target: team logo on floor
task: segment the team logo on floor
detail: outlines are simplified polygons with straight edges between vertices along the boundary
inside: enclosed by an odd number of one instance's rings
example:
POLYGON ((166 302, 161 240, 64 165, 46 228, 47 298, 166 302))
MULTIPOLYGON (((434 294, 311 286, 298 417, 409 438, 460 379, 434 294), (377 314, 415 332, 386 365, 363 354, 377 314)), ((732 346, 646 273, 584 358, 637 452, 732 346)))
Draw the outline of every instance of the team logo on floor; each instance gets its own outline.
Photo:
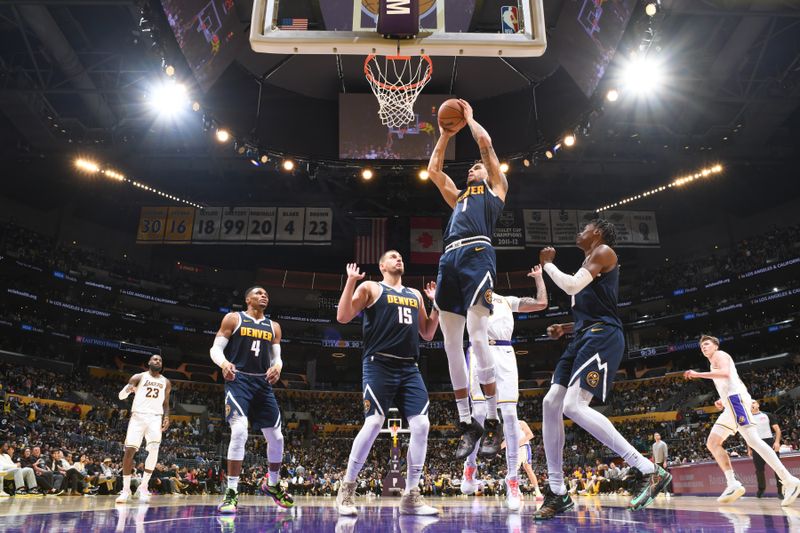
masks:
POLYGON ((370 400, 366 399, 364 399, 364 411, 365 413, 369 412, 371 405, 371 404, 370 400))
POLYGON ((587 383, 592 387, 596 387, 599 383, 600 377, 599 373, 596 371, 592 371, 587 374, 586 379, 587 383))

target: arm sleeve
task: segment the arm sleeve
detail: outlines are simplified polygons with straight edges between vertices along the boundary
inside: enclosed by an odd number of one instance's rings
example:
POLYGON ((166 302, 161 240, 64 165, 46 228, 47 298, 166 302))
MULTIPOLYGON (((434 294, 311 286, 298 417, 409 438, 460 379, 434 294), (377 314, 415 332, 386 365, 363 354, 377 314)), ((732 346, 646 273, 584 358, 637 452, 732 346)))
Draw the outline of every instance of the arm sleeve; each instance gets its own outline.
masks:
POLYGON ((127 383, 119 393, 118 396, 119 400, 125 400, 130 394, 131 393, 127 390, 129 385, 127 383))
POLYGON ((224 353, 224 348, 228 345, 229 339, 221 335, 216 337, 212 346, 210 350, 210 355, 212 360, 217 366, 222 367, 227 360, 224 353))
POLYGON ((509 304, 511 308, 512 312, 517 313, 515 312, 519 312, 520 298, 513 296, 509 296, 505 297, 509 304))
POLYGON ((281 348, 280 343, 271 345, 271 355, 270 353, 271 366, 279 365, 282 366, 281 352, 281 348))
POLYGON ((574 276, 569 275, 562 272, 552 263, 546 263, 544 268, 555 284, 563 290, 569 295, 574 295, 590 284, 593 278, 591 273, 586 269, 582 267, 574 276))

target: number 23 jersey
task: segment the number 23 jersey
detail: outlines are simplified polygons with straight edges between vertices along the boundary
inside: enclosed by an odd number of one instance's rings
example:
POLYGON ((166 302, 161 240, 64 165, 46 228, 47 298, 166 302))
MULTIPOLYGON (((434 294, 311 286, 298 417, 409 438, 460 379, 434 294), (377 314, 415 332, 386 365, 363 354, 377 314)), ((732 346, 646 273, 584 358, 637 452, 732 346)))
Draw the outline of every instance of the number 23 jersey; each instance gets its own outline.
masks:
POLYGON ((133 413, 163 415, 163 405, 166 392, 167 382, 167 378, 162 375, 154 377, 148 372, 139 373, 140 379, 135 394, 131 410, 133 413))
POLYGON ((258 321, 244 312, 238 312, 239 324, 232 334, 224 351, 227 360, 234 364, 238 371, 255 374, 265 374, 270 366, 270 351, 274 336, 272 321, 265 317, 258 321))

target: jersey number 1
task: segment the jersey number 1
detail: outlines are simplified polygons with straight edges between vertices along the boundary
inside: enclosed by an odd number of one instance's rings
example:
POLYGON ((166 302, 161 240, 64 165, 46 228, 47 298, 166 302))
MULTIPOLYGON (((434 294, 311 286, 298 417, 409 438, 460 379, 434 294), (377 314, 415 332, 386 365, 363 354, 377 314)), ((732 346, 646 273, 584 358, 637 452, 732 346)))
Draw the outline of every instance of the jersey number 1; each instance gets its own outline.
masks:
POLYGON ((398 318, 400 324, 412 324, 411 308, 405 307, 398 307, 398 318))
POLYGON ((260 345, 261 341, 259 340, 253 340, 251 346, 251 351, 253 351, 255 355, 255 357, 259 357, 260 351, 260 345))

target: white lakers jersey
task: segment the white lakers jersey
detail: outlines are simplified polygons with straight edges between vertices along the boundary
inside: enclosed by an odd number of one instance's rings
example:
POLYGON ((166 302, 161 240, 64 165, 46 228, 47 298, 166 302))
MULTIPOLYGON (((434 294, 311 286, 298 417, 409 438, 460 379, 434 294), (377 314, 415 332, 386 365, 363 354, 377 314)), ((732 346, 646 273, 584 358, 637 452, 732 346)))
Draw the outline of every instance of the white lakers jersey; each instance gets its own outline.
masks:
MULTIPOLYGON (((735 364, 731 357, 725 352, 719 352, 716 353, 716 358, 725 357, 729 359, 729 378, 712 378, 720 398, 725 399, 734 394, 746 394, 748 391, 738 375, 735 364)), ((712 371, 719 369, 712 364, 710 367, 712 371)))
POLYGON ((488 336, 490 340, 509 340, 512 338, 514 323, 513 312, 518 312, 520 299, 513 296, 506 297, 493 293, 492 297, 493 311, 489 319, 488 336))
POLYGON ((167 383, 167 378, 162 375, 158 377, 154 377, 148 372, 139 373, 140 379, 135 394, 132 406, 132 412, 134 413, 163 415, 163 406, 167 383))

